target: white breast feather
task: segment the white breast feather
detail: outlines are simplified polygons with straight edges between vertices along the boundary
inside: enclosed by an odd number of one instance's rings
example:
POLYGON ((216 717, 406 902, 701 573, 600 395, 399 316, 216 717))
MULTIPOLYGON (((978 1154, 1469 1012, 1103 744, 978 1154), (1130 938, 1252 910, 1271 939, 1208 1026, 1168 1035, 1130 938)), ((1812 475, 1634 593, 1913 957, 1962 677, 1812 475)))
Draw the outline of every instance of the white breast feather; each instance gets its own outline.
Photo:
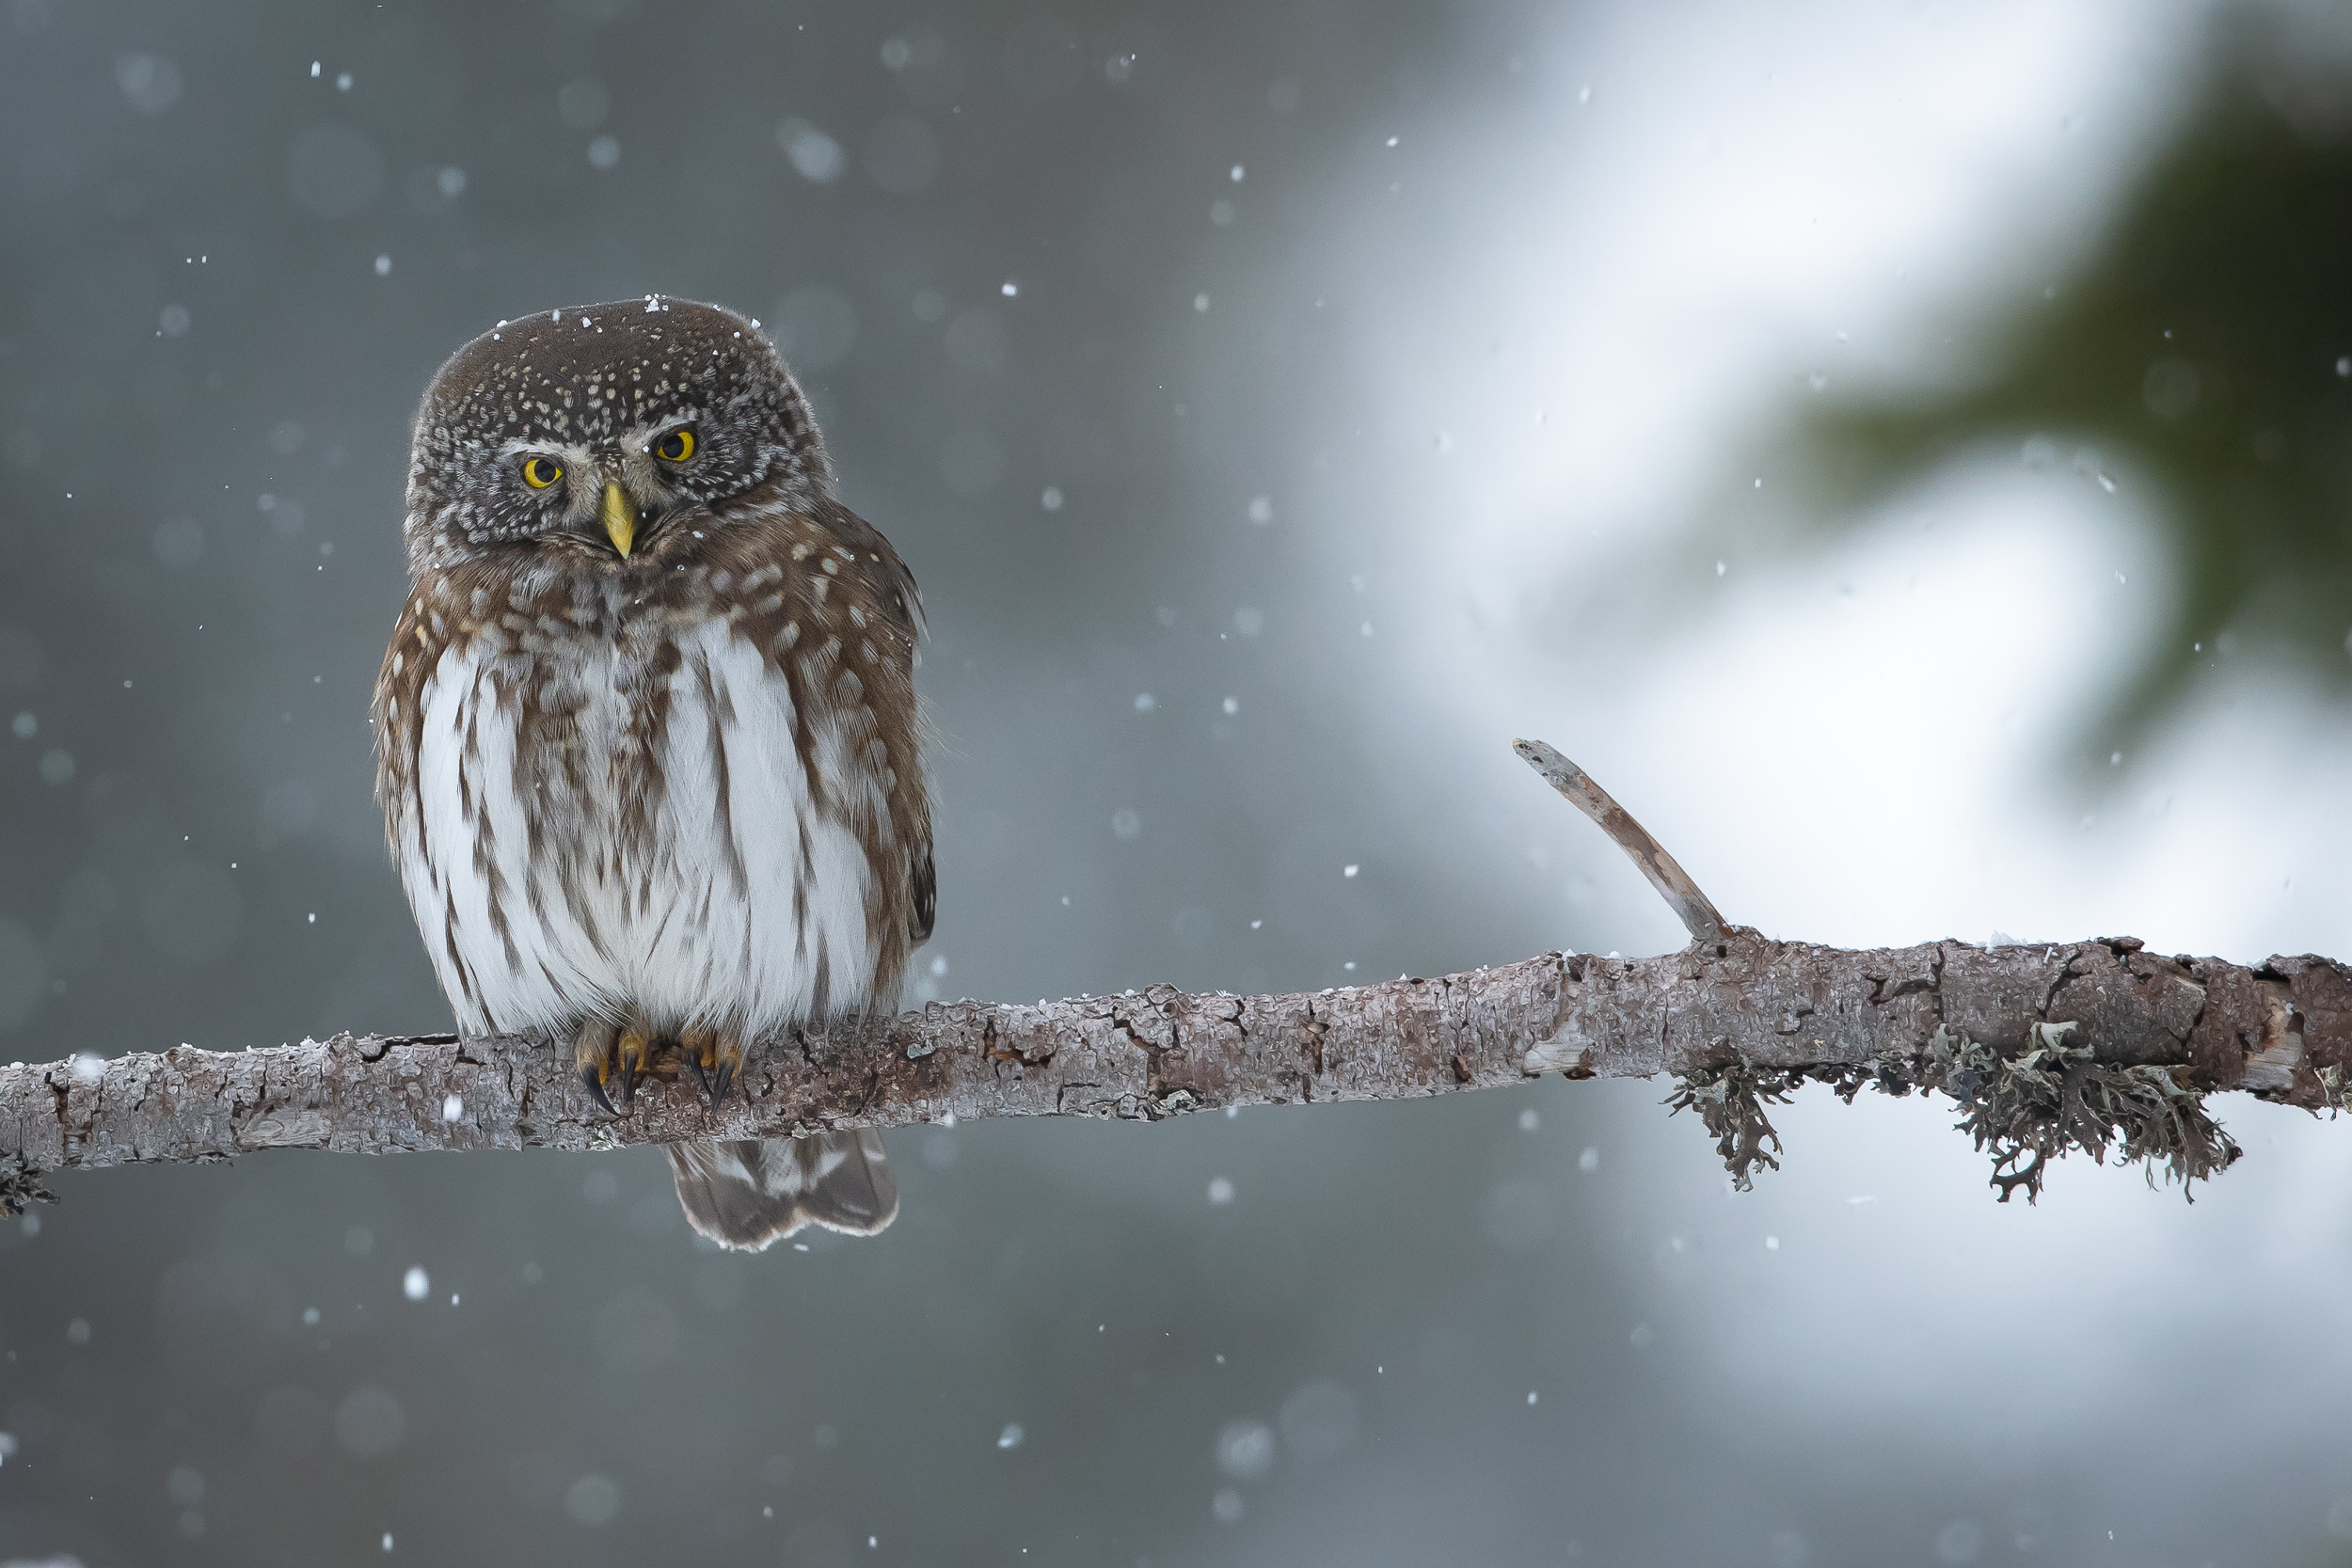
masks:
POLYGON ((529 802, 516 797, 514 721, 498 704, 499 656, 475 649, 448 651, 423 688, 418 782, 422 809, 402 802, 397 824, 403 879, 444 990, 469 1031, 567 1026, 592 1011, 616 1018, 630 1005, 664 1032, 695 1023, 735 1023, 755 1039, 811 1015, 819 997, 835 1009, 868 1001, 873 950, 865 921, 869 861, 842 814, 874 787, 835 744, 819 744, 827 800, 813 802, 792 742, 794 713, 787 687, 721 621, 680 636, 660 769, 666 782, 649 844, 628 847, 619 820, 647 774, 630 749, 627 701, 615 688, 625 657, 603 645, 585 652, 566 673, 583 703, 577 715, 582 795, 555 780, 529 802), (491 916, 493 886, 507 928, 502 939, 491 916), (580 867, 567 891, 560 867, 568 854, 580 867), (544 852, 532 857, 530 827, 537 817, 544 852), (805 921, 796 912, 796 889, 805 889, 805 921))

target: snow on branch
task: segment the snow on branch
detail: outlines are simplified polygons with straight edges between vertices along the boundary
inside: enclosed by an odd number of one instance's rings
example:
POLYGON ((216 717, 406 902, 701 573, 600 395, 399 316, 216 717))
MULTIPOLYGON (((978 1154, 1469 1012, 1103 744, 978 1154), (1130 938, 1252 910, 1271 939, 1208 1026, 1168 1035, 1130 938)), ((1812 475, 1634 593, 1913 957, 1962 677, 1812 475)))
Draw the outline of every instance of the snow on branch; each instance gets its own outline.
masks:
POLYGON ((349 1036, 226 1053, 192 1048, 0 1068, 0 1208, 45 1197, 41 1172, 127 1164, 203 1161, 280 1147, 359 1153, 519 1148, 589 1148, 1006 1116, 1078 1116, 1150 1120, 1216 1107, 1405 1099, 1523 1083, 1551 1070, 1569 1077, 1676 1075, 1672 1105, 1698 1113, 1740 1184, 1779 1148, 1765 1109, 1810 1079, 1838 1093, 1938 1091, 1955 1101, 1963 1132, 1994 1156, 1994 1185, 2036 1194, 2048 1161, 2073 1149, 2141 1161, 2186 1182, 2227 1167, 2239 1150, 2204 1108, 2205 1095, 2233 1089, 2315 1110, 2343 1108, 2352 1049, 2352 970, 2327 958, 2275 958, 2260 967, 2150 953, 2134 938, 1984 947, 1949 941, 1895 949, 1850 950, 1777 941, 1724 921, 1687 876, 1598 786, 1548 747, 1523 742, 1522 753, 1624 846, 1700 937, 1679 952, 1632 960, 1556 952, 1463 974, 1295 994, 1185 993, 1168 987, 1021 1006, 964 1002, 797 1033, 755 1054, 739 1093, 714 1114, 675 1076, 640 1088, 633 1116, 608 1116, 572 1074, 569 1046, 548 1038, 349 1036))

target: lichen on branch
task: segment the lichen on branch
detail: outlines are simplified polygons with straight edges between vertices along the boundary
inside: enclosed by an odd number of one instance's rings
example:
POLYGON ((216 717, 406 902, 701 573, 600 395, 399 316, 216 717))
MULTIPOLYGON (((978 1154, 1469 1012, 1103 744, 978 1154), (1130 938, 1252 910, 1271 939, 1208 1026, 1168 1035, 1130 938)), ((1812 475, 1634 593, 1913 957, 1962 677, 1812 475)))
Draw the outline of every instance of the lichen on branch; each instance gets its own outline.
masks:
POLYGON ((1785 1104, 1808 1075, 1806 1069, 1757 1069, 1741 1061, 1678 1077, 1674 1092, 1663 1101, 1673 1115, 1688 1109, 1695 1112, 1711 1136, 1738 1192, 1752 1191, 1754 1170, 1759 1164, 1777 1171, 1783 1145, 1764 1110, 1765 1103, 1785 1104))
POLYGON ((2019 1187, 2035 1202, 2052 1161, 2080 1149, 2104 1165, 2111 1150, 2121 1164, 2141 1164, 2151 1188, 2157 1184, 2158 1166, 2193 1201, 2193 1182, 2217 1175, 2239 1159, 2243 1150, 2204 1107, 2202 1093, 2181 1085, 2171 1066, 2123 1066, 2099 1061, 2091 1045, 2069 1043, 2079 1023, 2034 1023, 2027 1051, 2005 1058, 1971 1038, 1940 1027, 1922 1054, 1921 1084, 1950 1096, 1964 1111, 1957 1128, 1994 1157, 1991 1181, 2006 1203, 2019 1187))
POLYGON ((40 1181, 40 1173, 31 1168, 20 1153, 11 1152, 0 1156, 0 1213, 12 1217, 23 1215, 32 1202, 56 1203, 56 1196, 40 1181))
MULTIPOLYGON (((1994 1156, 1990 1183, 2006 1204, 2019 1188, 2037 1202, 2052 1162, 2079 1150, 2100 1163, 2140 1164, 2153 1189, 2159 1170, 2193 1202, 2192 1184, 2227 1169, 2244 1151, 2205 1107, 2203 1092, 2183 1085, 2173 1065, 2104 1063, 2091 1045, 2071 1043, 2080 1022, 2028 1023, 2025 1050, 2008 1055, 1940 1022, 1917 1053, 1888 1051, 1874 1062, 1760 1070, 1744 1062, 1708 1067, 1679 1077, 1665 1104, 1700 1115, 1738 1190, 1749 1191, 1756 1165, 1778 1169, 1782 1143, 1762 1107, 1786 1102, 1808 1077, 1826 1083, 1848 1104, 1865 1085, 1897 1097, 1931 1090, 1951 1099, 1963 1113, 1955 1127, 1994 1156)), ((2332 1102, 2340 1107, 2342 1072, 2331 1069, 2332 1102)))

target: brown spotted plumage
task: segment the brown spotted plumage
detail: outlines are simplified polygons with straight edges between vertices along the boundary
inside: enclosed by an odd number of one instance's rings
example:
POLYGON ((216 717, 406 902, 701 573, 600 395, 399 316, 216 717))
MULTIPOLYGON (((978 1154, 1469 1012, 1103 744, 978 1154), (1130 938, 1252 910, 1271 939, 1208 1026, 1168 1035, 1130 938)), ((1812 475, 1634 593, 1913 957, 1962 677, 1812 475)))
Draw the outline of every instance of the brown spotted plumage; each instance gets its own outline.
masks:
MULTIPOLYGON (((751 323, 709 306, 648 300, 553 311, 501 325, 457 352, 429 388, 417 426, 405 512, 412 583, 377 682, 378 784, 392 850, 437 974, 462 1026, 470 1031, 557 1030, 573 1039, 583 1092, 624 1115, 657 1061, 671 1053, 717 1101, 738 1082, 748 1053, 796 1025, 893 1005, 910 953, 930 931, 935 892, 913 676, 921 615, 913 578, 882 535, 834 499, 830 462, 797 385, 751 323)), ((697 1228, 729 1245, 758 1247, 809 1221, 870 1233, 896 1214, 895 1185, 872 1133, 671 1149, 681 1201, 697 1228)))

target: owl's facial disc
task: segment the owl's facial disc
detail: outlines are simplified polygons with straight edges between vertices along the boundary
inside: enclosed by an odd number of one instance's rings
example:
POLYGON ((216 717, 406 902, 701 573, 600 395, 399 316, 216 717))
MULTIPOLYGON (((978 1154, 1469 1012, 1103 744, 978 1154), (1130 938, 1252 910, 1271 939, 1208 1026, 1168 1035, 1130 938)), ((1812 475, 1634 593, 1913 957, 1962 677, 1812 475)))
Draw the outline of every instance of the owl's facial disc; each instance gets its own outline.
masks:
POLYGON ((522 531, 529 537, 574 548, 592 542, 598 547, 608 545, 625 562, 640 541, 646 521, 669 509, 672 500, 642 454, 629 449, 644 447, 641 439, 615 449, 566 444, 510 444, 501 461, 510 481, 535 513, 535 521, 522 531))
POLYGON ((640 300, 552 311, 498 324, 453 355, 436 376, 420 411, 411 463, 406 522, 412 568, 441 567, 500 550, 558 551, 580 569, 642 568, 675 518, 720 514, 739 498, 760 495, 783 505, 806 504, 832 492, 832 468, 803 397, 779 356, 752 322, 717 308, 651 295, 640 300))

